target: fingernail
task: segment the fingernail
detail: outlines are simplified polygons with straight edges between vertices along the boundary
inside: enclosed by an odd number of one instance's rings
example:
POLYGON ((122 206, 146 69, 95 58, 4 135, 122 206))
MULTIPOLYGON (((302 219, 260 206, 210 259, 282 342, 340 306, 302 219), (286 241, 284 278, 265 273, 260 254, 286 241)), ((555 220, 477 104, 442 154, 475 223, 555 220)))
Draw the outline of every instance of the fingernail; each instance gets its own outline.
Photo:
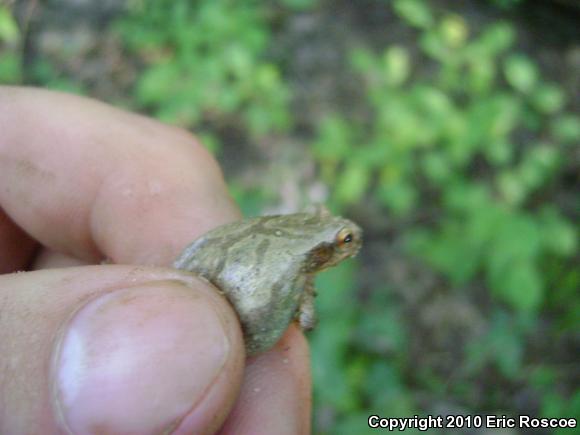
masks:
POLYGON ((167 433, 178 424, 206 394, 228 358, 230 345, 221 316, 208 298, 179 283, 164 282, 114 291, 91 301, 75 313, 58 338, 55 347, 52 370, 52 398, 57 418, 64 429, 74 434, 97 433, 167 433))

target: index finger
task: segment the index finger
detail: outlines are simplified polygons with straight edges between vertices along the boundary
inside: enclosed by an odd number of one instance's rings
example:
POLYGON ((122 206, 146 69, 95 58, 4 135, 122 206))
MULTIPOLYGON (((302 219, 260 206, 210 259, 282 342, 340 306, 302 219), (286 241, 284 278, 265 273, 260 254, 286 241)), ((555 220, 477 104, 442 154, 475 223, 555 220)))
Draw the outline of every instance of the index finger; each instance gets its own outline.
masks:
POLYGON ((213 158, 193 136, 182 130, 81 97, 34 89, 0 87, 0 187, 0 204, 5 213, 23 230, 43 245, 60 252, 90 261, 96 261, 106 257, 117 263, 169 265, 184 246, 201 234, 213 227, 239 218, 239 212, 230 199, 219 167, 213 158))

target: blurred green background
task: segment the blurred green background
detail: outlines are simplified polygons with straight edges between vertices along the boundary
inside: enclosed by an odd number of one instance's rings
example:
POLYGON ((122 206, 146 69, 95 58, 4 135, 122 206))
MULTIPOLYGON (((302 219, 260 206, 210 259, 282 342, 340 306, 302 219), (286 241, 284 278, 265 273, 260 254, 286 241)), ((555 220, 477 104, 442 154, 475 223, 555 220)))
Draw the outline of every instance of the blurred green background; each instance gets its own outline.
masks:
POLYGON ((370 413, 393 417, 433 414, 490 414, 580 417, 580 257, 578 247, 580 204, 580 8, 575 1, 488 0, 459 2, 438 0, 299 0, 259 1, 203 0, 5 1, 0 1, 0 84, 28 84, 88 95, 195 131, 222 164, 232 193, 247 215, 296 211, 318 201, 358 222, 365 229, 365 246, 359 256, 318 278, 319 327, 310 336, 315 397, 313 427, 316 434, 365 434, 370 413))

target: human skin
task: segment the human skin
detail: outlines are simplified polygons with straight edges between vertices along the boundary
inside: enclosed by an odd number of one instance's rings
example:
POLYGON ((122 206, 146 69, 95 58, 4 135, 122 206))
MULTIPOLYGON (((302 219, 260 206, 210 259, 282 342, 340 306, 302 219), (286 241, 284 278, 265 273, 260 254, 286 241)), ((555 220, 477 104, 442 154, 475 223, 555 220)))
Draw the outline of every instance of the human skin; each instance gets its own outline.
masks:
POLYGON ((309 434, 310 408, 310 379, 307 344, 301 332, 293 325, 273 350, 246 361, 239 322, 229 304, 207 283, 186 272, 167 268, 188 243, 215 226, 240 218, 239 210, 230 200, 218 165, 193 136, 182 130, 84 98, 36 89, 0 87, 0 296, 0 433, 154 434, 158 433, 193 434, 309 434))

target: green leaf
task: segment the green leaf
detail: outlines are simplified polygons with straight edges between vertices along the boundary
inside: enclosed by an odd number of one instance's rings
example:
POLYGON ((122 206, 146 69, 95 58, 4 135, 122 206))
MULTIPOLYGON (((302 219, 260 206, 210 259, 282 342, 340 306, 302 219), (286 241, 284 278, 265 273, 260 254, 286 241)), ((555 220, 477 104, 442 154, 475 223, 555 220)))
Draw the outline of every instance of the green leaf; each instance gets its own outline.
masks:
POLYGON ((221 149, 221 144, 219 139, 216 135, 209 132, 198 131, 196 134, 199 138, 201 143, 213 154, 218 154, 221 149))
POLYGON ((474 213, 484 208, 488 208, 491 201, 488 187, 482 183, 473 183, 460 179, 456 179, 454 183, 450 183, 444 191, 443 204, 447 208, 455 212, 459 212, 463 214, 467 211, 474 213))
MULTIPOLYGON (((400 312, 383 303, 381 304, 370 304, 364 307, 365 314, 360 320, 357 325, 356 335, 359 348, 364 351, 382 354, 391 354, 395 355, 400 352, 403 352, 407 339, 404 323, 398 314, 400 312)), ((381 289, 377 291, 385 291, 381 289)))
POLYGON ((350 53, 350 62, 353 67, 360 72, 363 73, 373 72, 377 67, 377 62, 376 58, 372 53, 365 49, 359 48, 355 48, 350 53))
POLYGON ((352 163, 348 162, 343 173, 339 174, 334 196, 337 201, 341 204, 351 204, 361 200, 369 185, 371 179, 370 172, 366 166, 356 163, 352 163))
POLYGON ((346 411, 353 410, 356 406, 357 397, 345 376, 347 346, 350 342, 357 306, 351 302, 355 299, 353 282, 355 269, 353 261, 342 263, 335 268, 317 275, 316 282, 316 287, 318 295, 316 302, 318 315, 325 319, 312 333, 310 339, 312 347, 312 367, 315 389, 315 394, 321 402, 332 405, 340 410, 346 411))
POLYGON ((517 172, 519 180, 526 186, 526 190, 529 192, 541 186, 545 181, 557 168, 560 161, 560 156, 556 147, 550 144, 537 144, 527 151, 522 160, 517 172))
POLYGON ((577 115, 567 114, 558 117, 553 122, 551 126, 551 132, 557 140, 566 143, 571 143, 580 142, 580 119, 577 115))
POLYGON ((495 229, 492 242, 489 247, 489 254, 486 258, 487 281, 494 293, 513 307, 524 312, 535 312, 539 307, 543 299, 544 286, 542 277, 536 266, 542 246, 541 229, 538 222, 529 215, 519 212, 511 212, 502 210, 495 222, 495 229))
POLYGON ((538 71, 536 65, 527 57, 521 54, 513 54, 507 58, 504 64, 504 72, 506 79, 511 86, 523 93, 528 93, 532 91, 536 85, 538 80, 538 71))
POLYGON ((539 365, 533 369, 530 375, 530 381, 531 385, 537 388, 541 389, 553 386, 557 379, 557 373, 553 368, 546 365, 539 365))
POLYGON ((543 113, 552 114, 562 109, 565 102, 564 94, 560 87, 554 84, 540 84, 532 95, 532 100, 535 107, 543 113))
POLYGON ((0 41, 10 45, 16 44, 20 38, 20 32, 17 24, 13 16, 8 8, 4 6, 0 5, 0 41))
POLYGON ((230 194, 231 194, 235 201, 241 208, 243 216, 252 217, 261 215, 266 205, 272 202, 274 198, 269 197, 265 189, 242 185, 234 181, 228 184, 230 194))
POLYGON ((412 25, 419 28, 426 28, 432 25, 433 19, 431 11, 426 3, 422 0, 394 0, 394 6, 395 12, 402 18, 412 25))
POLYGON ((444 226, 437 236, 433 239, 433 243, 428 248, 428 257, 433 265, 446 274, 449 279, 456 285, 464 284, 468 281, 473 278, 480 264, 481 256, 483 247, 481 238, 477 234, 473 234, 464 224, 466 222, 452 221, 448 221, 444 226))
POLYGON ((190 125, 198 119, 199 113, 194 104, 190 101, 175 97, 174 99, 159 107, 155 113, 156 117, 164 122, 177 125, 184 127, 190 125))
POLYGON ((534 261, 537 259, 541 247, 540 230, 539 224, 533 216, 525 212, 500 209, 496 218, 494 236, 494 244, 491 248, 494 255, 504 255, 511 261, 527 260, 534 261))
POLYGON ((427 177, 431 180, 436 183, 442 183, 450 177, 451 173, 451 168, 447 159, 440 153, 435 151, 426 154, 422 160, 423 169, 427 177))
POLYGON ((567 402, 561 394, 554 392, 550 392, 543 395, 542 400, 542 406, 541 415, 547 418, 551 418, 566 417, 565 410, 567 407, 567 402))
POLYGON ((256 78, 257 85, 259 90, 265 92, 270 92, 275 90, 280 84, 280 74, 278 70, 274 65, 270 64, 263 64, 258 68, 256 78))
POLYGON ((412 210, 412 208, 416 205, 417 197, 417 191, 411 184, 402 181, 396 182, 387 182, 383 181, 379 186, 377 193, 380 200, 386 205, 395 213, 399 215, 404 215, 412 210))
POLYGON ((252 57, 252 53, 240 44, 233 44, 226 50, 224 50, 224 62, 227 62, 228 69, 239 78, 245 78, 252 75, 254 66, 252 57))
POLYGON ((439 32, 433 31, 429 31, 422 34, 419 41, 420 46, 424 52, 433 58, 443 63, 447 62, 452 54, 450 50, 449 50, 439 32))
POLYGON ((495 56, 511 47, 515 39, 515 34, 513 26, 509 23, 505 22, 499 22, 488 26, 480 37, 477 42, 478 47, 488 56, 495 56))
POLYGON ((500 166, 508 164, 512 159, 514 153, 515 147, 512 143, 505 140, 497 139, 499 140, 490 141, 489 145, 484 149, 485 154, 489 162, 496 166, 500 166))
POLYGON ((501 194, 504 201, 509 204, 514 205, 522 204, 526 198, 528 193, 525 182, 521 179, 515 171, 506 170, 501 172, 497 177, 496 182, 498 189, 501 194))
POLYGON ((396 46, 392 46, 385 51, 383 58, 383 61, 386 83, 392 86, 399 86, 408 78, 410 70, 410 64, 408 52, 404 48, 396 46))
POLYGON ((427 121, 432 118, 437 118, 438 121, 445 122, 454 112, 455 108, 451 99, 446 93, 436 87, 423 85, 416 85, 412 92, 413 101, 416 101, 418 107, 415 108, 416 111, 425 112, 424 117, 426 122, 427 121))
POLYGON ((520 373, 522 365, 523 355, 523 344, 521 339, 517 333, 512 320, 506 316, 499 316, 495 315, 489 337, 491 346, 490 351, 501 373, 508 378, 516 379, 520 373))
POLYGON ((350 411, 356 408, 356 395, 345 377, 345 360, 346 346, 348 342, 351 323, 335 316, 325 319, 313 333, 310 338, 311 348, 311 365, 316 397, 322 402, 343 411, 350 411))
POLYGON ((467 164, 471 159, 475 151, 479 148, 487 149, 491 141, 507 141, 511 132, 516 128, 522 112, 522 108, 520 103, 514 96, 506 94, 499 94, 489 98, 480 99, 473 102, 468 109, 466 117, 469 122, 462 141, 458 142, 457 147, 454 151, 453 157, 459 163, 467 164))
POLYGON ((547 249, 556 254, 562 256, 570 256, 576 251, 578 244, 577 233, 575 227, 563 218, 557 210, 557 209, 551 206, 545 206, 541 211, 539 215, 541 230, 542 242, 547 249))
POLYGON ((515 129, 522 111, 522 109, 519 101, 506 95, 499 95, 490 101, 489 109, 494 113, 490 113, 490 126, 489 134, 494 138, 504 138, 515 129))
POLYGON ((466 347, 465 369, 467 373, 474 375, 479 373, 488 364, 494 364, 499 370, 502 375, 510 379, 515 380, 520 379, 524 353, 523 342, 518 326, 514 320, 513 316, 495 307, 491 314, 490 328, 485 334, 470 342, 466 347))
POLYGON ((318 137, 312 146, 312 151, 317 159, 335 162, 346 158, 352 153, 352 130, 349 122, 337 114, 326 116, 321 122, 318 133, 318 137))
POLYGON ((537 270, 530 262, 522 262, 511 265, 511 267, 505 270, 502 280, 496 283, 495 293, 514 308, 523 312, 534 312, 538 310, 543 300, 543 291, 544 291, 542 279, 537 270))
POLYGON ((0 49, 0 84, 18 84, 21 80, 21 65, 20 58, 16 54, 10 53, 2 53, 1 48, 0 49))
POLYGON ((137 84, 137 97, 142 104, 148 104, 157 103, 163 101, 170 95, 174 95, 179 88, 180 78, 179 71, 175 64, 169 62, 162 63, 152 66, 144 71, 137 84))
MULTIPOLYGON (((380 413, 379 409, 389 409, 395 415, 405 416, 406 415, 412 415, 415 410, 415 406, 406 386, 403 381, 403 376, 401 371, 391 359, 384 360, 382 359, 372 363, 368 369, 366 378, 363 386, 366 394, 371 399, 370 408, 380 413)), ((355 429, 352 433, 357 433, 359 432, 355 429)))
POLYGON ((467 78, 469 86, 469 91, 476 94, 489 91, 494 82, 496 75, 496 68, 495 63, 491 58, 487 57, 477 56, 470 60, 468 64, 468 74, 467 78))
POLYGON ((440 28, 439 30, 443 39, 448 46, 456 49, 459 47, 463 46, 468 36, 468 29, 466 23, 461 16, 455 15, 450 15, 445 17, 444 17, 440 24, 440 28))

